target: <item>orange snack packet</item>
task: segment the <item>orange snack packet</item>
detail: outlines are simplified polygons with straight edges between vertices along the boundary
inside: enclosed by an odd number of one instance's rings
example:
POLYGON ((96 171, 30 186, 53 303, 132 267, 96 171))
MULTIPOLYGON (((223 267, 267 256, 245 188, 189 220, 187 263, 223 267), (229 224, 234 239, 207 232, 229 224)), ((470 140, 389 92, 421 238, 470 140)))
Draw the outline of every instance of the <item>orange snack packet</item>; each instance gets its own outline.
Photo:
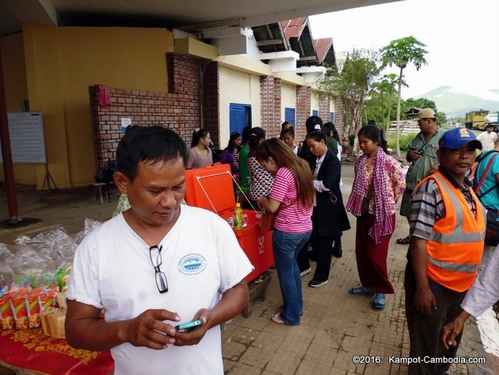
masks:
POLYGON ((15 325, 18 330, 24 329, 28 329, 29 326, 28 321, 28 314, 26 306, 26 298, 30 291, 29 285, 21 287, 15 287, 9 292, 10 298, 10 303, 14 317, 15 325))
POLYGON ((0 316, 1 326, 3 330, 9 330, 14 328, 14 318, 12 310, 10 304, 10 297, 7 293, 1 296, 0 297, 0 316))
POLYGON ((49 288, 45 288, 43 292, 40 296, 40 299, 41 311, 43 311, 48 308, 57 306, 57 301, 58 287, 57 285, 53 285, 53 286, 49 288))
POLYGON ((41 309, 40 298, 44 291, 44 286, 39 286, 35 288, 25 297, 26 301, 26 308, 28 319, 28 328, 37 328, 41 326, 40 313, 41 309))

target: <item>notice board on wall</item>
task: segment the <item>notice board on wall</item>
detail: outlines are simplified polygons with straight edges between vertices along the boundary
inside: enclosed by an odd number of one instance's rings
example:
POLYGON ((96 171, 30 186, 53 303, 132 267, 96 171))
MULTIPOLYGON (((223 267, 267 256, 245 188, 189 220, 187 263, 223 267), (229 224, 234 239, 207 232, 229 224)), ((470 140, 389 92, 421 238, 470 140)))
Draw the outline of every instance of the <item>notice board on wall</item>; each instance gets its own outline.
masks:
MULTIPOLYGON (((8 112, 8 124, 13 163, 28 163, 47 164, 42 112, 8 112)), ((0 162, 3 162, 2 155, 0 152, 0 162)))

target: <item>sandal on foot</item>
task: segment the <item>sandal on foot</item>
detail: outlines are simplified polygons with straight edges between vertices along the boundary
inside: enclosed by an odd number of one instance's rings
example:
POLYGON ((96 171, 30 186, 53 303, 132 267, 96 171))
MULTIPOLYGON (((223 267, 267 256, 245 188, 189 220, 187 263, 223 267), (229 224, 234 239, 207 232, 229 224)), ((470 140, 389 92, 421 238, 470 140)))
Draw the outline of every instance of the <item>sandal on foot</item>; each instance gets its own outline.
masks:
POLYGON ((385 295, 380 293, 376 293, 373 302, 373 307, 376 309, 384 309, 386 306, 386 299, 385 295))
POLYGON ((281 319, 280 314, 281 313, 276 313, 272 315, 270 319, 271 319, 271 321, 277 324, 285 324, 284 320, 281 319))
POLYGON ((397 245, 398 244, 405 245, 410 244, 410 236, 408 236, 404 238, 400 238, 396 240, 397 245))
POLYGON ((351 294, 356 295, 369 296, 373 296, 375 295, 374 291, 370 288, 369 288, 362 286, 360 287, 353 287, 348 289, 348 292, 351 294))

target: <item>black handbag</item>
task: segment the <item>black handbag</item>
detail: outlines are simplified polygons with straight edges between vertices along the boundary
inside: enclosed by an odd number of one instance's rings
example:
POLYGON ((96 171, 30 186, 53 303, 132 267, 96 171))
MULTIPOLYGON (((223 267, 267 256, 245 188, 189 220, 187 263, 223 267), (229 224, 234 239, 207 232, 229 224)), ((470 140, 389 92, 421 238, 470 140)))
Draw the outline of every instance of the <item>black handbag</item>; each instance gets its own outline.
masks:
POLYGON ((486 222, 485 245, 492 246, 496 247, 499 243, 499 212, 492 208, 487 208, 486 222))

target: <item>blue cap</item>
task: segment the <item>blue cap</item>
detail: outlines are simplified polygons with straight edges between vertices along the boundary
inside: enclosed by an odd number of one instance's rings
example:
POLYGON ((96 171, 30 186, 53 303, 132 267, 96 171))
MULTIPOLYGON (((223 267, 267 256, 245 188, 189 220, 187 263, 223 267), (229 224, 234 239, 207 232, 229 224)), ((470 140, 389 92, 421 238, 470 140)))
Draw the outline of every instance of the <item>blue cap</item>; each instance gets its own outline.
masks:
POLYGON ((441 149, 446 148, 454 150, 460 149, 468 144, 476 149, 482 149, 482 145, 480 141, 477 140, 475 134, 467 128, 459 127, 447 131, 443 134, 439 141, 439 148, 441 149))

